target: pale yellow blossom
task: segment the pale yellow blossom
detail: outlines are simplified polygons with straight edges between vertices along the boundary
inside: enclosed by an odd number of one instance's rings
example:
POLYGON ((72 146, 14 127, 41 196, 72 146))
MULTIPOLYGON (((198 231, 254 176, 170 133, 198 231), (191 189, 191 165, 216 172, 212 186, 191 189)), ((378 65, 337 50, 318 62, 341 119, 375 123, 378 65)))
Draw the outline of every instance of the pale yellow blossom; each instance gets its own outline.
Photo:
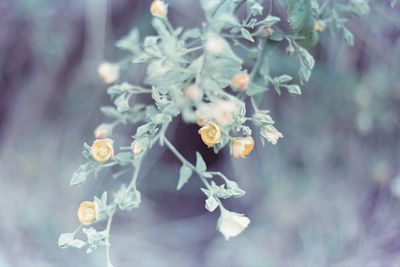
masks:
POLYGON ((231 155, 236 158, 240 158, 238 157, 244 158, 253 150, 254 146, 254 139, 250 136, 246 137, 236 138, 232 138, 230 146, 231 150, 231 155))
POLYGON ((95 203, 89 201, 85 201, 81 203, 77 211, 77 215, 80 222, 85 225, 89 225, 95 222, 96 220, 96 207, 95 203))
POLYGON ((114 154, 113 144, 113 140, 108 138, 104 138, 106 139, 98 139, 93 142, 91 149, 91 154, 94 160, 95 160, 100 163, 104 163, 108 161, 113 158, 114 154))
POLYGON ((211 122, 199 129, 198 133, 201 135, 201 138, 205 144, 209 147, 211 147, 220 142, 221 140, 221 131, 218 125, 211 122))

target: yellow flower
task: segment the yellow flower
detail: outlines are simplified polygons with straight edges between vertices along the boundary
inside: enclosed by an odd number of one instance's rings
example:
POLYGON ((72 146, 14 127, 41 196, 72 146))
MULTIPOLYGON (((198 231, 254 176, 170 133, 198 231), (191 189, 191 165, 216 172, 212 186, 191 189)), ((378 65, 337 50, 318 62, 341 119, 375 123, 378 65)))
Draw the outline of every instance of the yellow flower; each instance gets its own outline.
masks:
POLYGON ((95 160, 100 163, 104 163, 111 159, 114 155, 113 142, 114 141, 108 138, 104 138, 106 139, 98 139, 93 142, 91 150, 91 154, 94 159, 95 160))
POLYGON ((151 3, 150 11, 152 15, 158 17, 162 18, 166 16, 167 15, 167 11, 168 5, 164 2, 160 0, 154 0, 152 4, 151 3))
POLYGON ((325 28, 323 23, 320 21, 316 21, 318 22, 315 22, 314 26, 314 30, 318 32, 322 32, 324 29, 325 28))
POLYGON ((202 141, 209 147, 211 147, 220 142, 221 138, 221 131, 218 125, 210 122, 211 123, 209 123, 201 128, 200 128, 198 132, 201 136, 202 141))
POLYGON ((96 220, 96 207, 95 203, 89 201, 85 201, 81 203, 77 211, 77 215, 80 222, 85 225, 89 225, 95 222, 96 220))
POLYGON ((100 78, 105 84, 111 84, 117 81, 119 77, 119 67, 118 65, 107 62, 104 62, 100 64, 97 71, 100 78))
POLYGON ((250 79, 249 75, 245 72, 240 72, 236 74, 235 74, 231 82, 233 89, 235 89, 237 91, 243 91, 247 88, 250 83, 250 79))
POLYGON ((231 150, 231 155, 236 158, 240 158, 238 157, 244 158, 253 150, 254 146, 254 139, 250 136, 246 137, 236 138, 232 138, 230 146, 231 150))

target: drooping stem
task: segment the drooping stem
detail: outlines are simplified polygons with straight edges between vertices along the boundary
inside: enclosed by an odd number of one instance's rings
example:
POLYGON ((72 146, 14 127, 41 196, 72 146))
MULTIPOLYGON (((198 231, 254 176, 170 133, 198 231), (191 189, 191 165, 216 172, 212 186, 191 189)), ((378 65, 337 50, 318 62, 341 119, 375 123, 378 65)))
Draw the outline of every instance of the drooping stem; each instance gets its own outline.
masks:
POLYGON ((112 262, 111 264, 110 249, 110 239, 109 241, 110 234, 110 230, 112 222, 113 217, 115 213, 115 208, 110 215, 109 213, 109 215, 105 231, 107 232, 107 236, 106 253, 107 267, 113 267, 112 262))
POLYGON ((203 174, 198 171, 195 166, 186 159, 175 147, 167 138, 165 138, 163 139, 165 144, 172 153, 184 164, 194 171, 198 176, 203 183, 207 188, 208 189, 211 187, 209 183, 203 175, 203 174))

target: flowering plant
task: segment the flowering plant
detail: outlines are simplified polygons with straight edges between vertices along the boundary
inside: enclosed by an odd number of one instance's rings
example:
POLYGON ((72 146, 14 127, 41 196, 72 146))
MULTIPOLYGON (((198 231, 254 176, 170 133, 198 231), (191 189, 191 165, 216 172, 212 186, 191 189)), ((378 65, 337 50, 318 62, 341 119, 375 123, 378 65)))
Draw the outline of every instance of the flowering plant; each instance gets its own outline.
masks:
POLYGON ((58 243, 60 247, 86 247, 88 253, 101 246, 106 246, 107 265, 111 267, 109 234, 113 216, 119 210, 126 211, 140 206, 141 198, 137 183, 142 163, 148 151, 156 144, 167 147, 181 162, 177 190, 181 189, 194 175, 204 184, 205 208, 212 213, 219 208, 220 215, 217 225, 218 230, 227 239, 239 235, 251 222, 245 215, 227 210, 222 203, 224 199, 243 197, 245 193, 234 180, 230 179, 220 172, 208 169, 200 153, 196 151, 196 162, 192 163, 185 158, 165 135, 171 122, 180 116, 187 123, 197 123, 199 136, 206 146, 217 153, 229 146, 232 157, 244 158, 251 153, 256 143, 250 123, 259 131, 262 145, 266 141, 274 145, 284 136, 275 126, 269 111, 259 106, 265 93, 273 88, 279 95, 284 91, 294 95, 301 95, 301 86, 309 80, 315 61, 307 50, 318 42, 318 34, 326 29, 337 29, 343 32, 345 40, 350 44, 354 42, 351 32, 346 28, 344 16, 351 14, 365 15, 369 7, 363 0, 352 0, 347 3, 335 3, 323 0, 321 5, 315 0, 296 0, 280 1, 281 6, 287 6, 287 18, 289 31, 277 26, 284 23, 284 19, 273 15, 274 1, 269 1, 268 14, 264 12, 263 1, 253 0, 230 0, 200 1, 206 20, 201 28, 185 29, 172 26, 168 18, 168 5, 160 0, 153 0, 149 10, 153 16, 152 24, 158 35, 145 37, 141 44, 138 30, 134 29, 125 37, 117 42, 116 46, 131 53, 130 63, 147 65, 147 75, 143 86, 119 81, 120 68, 126 67, 125 63, 102 63, 97 70, 103 82, 109 85, 107 91, 115 105, 101 108, 101 112, 112 121, 98 126, 95 131, 95 139, 91 147, 85 143, 83 153, 87 161, 73 174, 71 185, 83 184, 91 175, 97 175, 100 171, 113 166, 134 171, 129 185, 123 185, 111 196, 106 192, 99 198, 82 202, 77 213, 81 225, 74 232, 61 234, 58 243), (295 55, 299 64, 298 79, 284 74, 273 76, 269 62, 271 53, 283 45, 288 56, 295 55), (114 129, 119 125, 139 124, 129 146, 115 148, 112 138, 114 129), (153 103, 146 105, 135 102, 135 95, 145 94, 150 95, 153 103), (107 220, 106 229, 98 231, 92 227, 82 229, 83 225, 91 225, 102 220, 107 220), (80 228, 87 238, 86 242, 75 237, 80 228), (244 16, 236 14, 246 8, 244 16))

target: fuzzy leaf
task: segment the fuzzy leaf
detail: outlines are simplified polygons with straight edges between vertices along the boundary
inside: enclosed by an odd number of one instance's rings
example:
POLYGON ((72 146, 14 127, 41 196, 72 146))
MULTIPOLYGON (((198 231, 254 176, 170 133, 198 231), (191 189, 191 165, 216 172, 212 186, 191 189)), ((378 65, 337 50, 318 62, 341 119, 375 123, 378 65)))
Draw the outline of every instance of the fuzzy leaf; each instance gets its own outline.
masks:
POLYGON ((181 169, 180 167, 180 171, 179 180, 177 186, 177 190, 180 190, 183 186, 183 185, 187 183, 192 175, 193 172, 191 168, 190 168, 186 165, 182 165, 181 169))

